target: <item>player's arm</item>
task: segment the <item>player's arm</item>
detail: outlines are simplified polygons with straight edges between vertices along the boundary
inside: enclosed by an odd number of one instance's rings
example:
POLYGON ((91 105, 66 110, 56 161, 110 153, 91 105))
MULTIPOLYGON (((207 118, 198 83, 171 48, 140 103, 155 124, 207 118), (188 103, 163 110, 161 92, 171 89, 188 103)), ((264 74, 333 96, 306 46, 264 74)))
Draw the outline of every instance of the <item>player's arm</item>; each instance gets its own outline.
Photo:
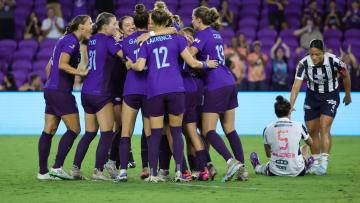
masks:
POLYGON ((73 67, 69 64, 70 60, 71 57, 69 53, 63 52, 62 52, 60 56, 59 66, 58 66, 60 70, 62 70, 66 72, 67 73, 74 75, 85 76, 87 75, 89 70, 87 69, 84 71, 77 70, 77 69, 73 67))
POLYGON ((264 144, 264 148, 266 153, 266 155, 269 159, 271 156, 271 149, 270 145, 266 144, 264 144))
POLYGON ((303 65, 300 62, 299 65, 297 67, 295 78, 295 80, 291 91, 290 102, 290 103, 292 110, 296 110, 294 108, 294 104, 295 102, 301 87, 305 73, 305 69, 303 65))
POLYGON ((46 74, 48 80, 50 73, 50 72, 52 61, 52 57, 51 57, 45 69, 46 69, 46 74))
POLYGON ((210 60, 209 58, 209 54, 208 56, 206 60, 207 61, 199 61, 194 58, 189 52, 187 48, 186 48, 181 52, 181 56, 187 64, 193 68, 216 68, 218 65, 218 61, 216 60, 210 60))
POLYGON ((141 44, 147 40, 151 37, 156 36, 166 35, 175 34, 177 33, 177 31, 175 27, 169 27, 165 28, 161 30, 155 31, 151 31, 143 34, 138 37, 137 38, 137 44, 141 44))
POLYGON ((122 49, 120 50, 115 54, 118 56, 122 59, 123 59, 123 53, 122 49))
POLYGON ((349 71, 348 72, 347 68, 342 68, 344 69, 341 69, 340 73, 342 74, 344 87, 345 91, 345 96, 343 100, 343 104, 344 102, 346 106, 347 105, 351 103, 351 97, 350 93, 351 89, 351 83, 349 71))
POLYGON ((146 64, 146 60, 145 58, 141 58, 141 57, 137 59, 136 63, 133 63, 133 62, 130 58, 126 57, 127 61, 126 62, 126 66, 128 70, 131 69, 135 70, 136 71, 140 71, 144 70, 146 64))

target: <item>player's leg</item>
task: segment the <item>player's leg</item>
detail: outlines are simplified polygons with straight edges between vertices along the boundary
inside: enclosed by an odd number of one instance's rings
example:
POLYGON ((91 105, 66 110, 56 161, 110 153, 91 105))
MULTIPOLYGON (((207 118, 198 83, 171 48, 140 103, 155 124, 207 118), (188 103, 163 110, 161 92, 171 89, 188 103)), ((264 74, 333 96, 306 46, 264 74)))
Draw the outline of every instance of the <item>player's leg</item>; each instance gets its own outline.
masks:
POLYGON ((269 163, 265 164, 266 165, 261 165, 257 154, 258 153, 252 152, 250 156, 250 160, 254 169, 256 174, 265 175, 267 175, 267 172, 269 163))
POLYGON ((50 175, 58 177, 64 179, 73 179, 73 177, 67 174, 67 173, 62 167, 64 163, 65 159, 73 144, 77 136, 80 132, 80 128, 79 115, 78 113, 72 113, 74 114, 69 114, 61 116, 62 121, 65 123, 67 130, 64 134, 60 140, 56 157, 55 162, 55 163, 51 169, 50 174, 50 175))
POLYGON ((99 124, 101 135, 96 152, 95 170, 93 175, 93 179, 96 180, 110 180, 110 179, 103 175, 104 164, 105 164, 108 156, 107 155, 112 141, 113 135, 114 115, 113 106, 112 102, 109 102, 104 106, 96 113, 96 117, 99 124))
POLYGON ((116 177, 118 174, 117 169, 120 164, 119 153, 119 146, 122 130, 122 121, 121 117, 122 105, 116 101, 117 102, 113 102, 114 116, 115 123, 114 124, 114 129, 113 131, 114 133, 110 149, 110 153, 109 158, 107 162, 104 167, 109 173, 111 177, 116 177))
POLYGON ((159 161, 159 171, 158 176, 159 176, 166 181, 170 181, 170 173, 169 171, 171 158, 173 154, 173 141, 172 139, 169 125, 168 120, 168 115, 166 115, 167 118, 165 118, 163 130, 163 134, 160 142, 159 161))
POLYGON ((38 179, 41 180, 50 179, 54 179, 49 175, 48 164, 48 158, 50 153, 52 138, 56 132, 60 121, 60 117, 50 114, 45 114, 45 123, 43 132, 39 139, 38 146, 39 167, 39 172, 37 176, 38 179))
POLYGON ((160 143, 162 138, 163 130, 163 124, 164 116, 155 116, 157 117, 150 116, 151 135, 150 138, 148 148, 149 146, 148 154, 149 158, 148 156, 150 171, 150 179, 157 176, 157 170, 158 158, 160 143))
POLYGON ((122 127, 123 125, 121 136, 119 149, 120 165, 120 171, 119 175, 116 179, 116 181, 123 182, 127 182, 127 172, 129 157, 130 149, 131 145, 130 140, 132 136, 134 129, 136 118, 138 111, 138 109, 131 108, 126 102, 123 102, 122 115, 123 119, 122 120, 122 127))
POLYGON ((309 170, 310 173, 315 173, 320 165, 320 140, 319 136, 320 124, 320 118, 315 118, 315 119, 307 121, 306 120, 306 125, 308 132, 311 137, 313 141, 313 143, 310 147, 312 155, 313 159, 314 157, 314 162, 312 167, 309 170))
POLYGON ((322 170, 321 174, 325 174, 327 170, 328 163, 330 156, 331 147, 332 143, 332 138, 330 132, 332 123, 334 119, 333 117, 326 115, 322 114, 320 117, 320 133, 321 141, 320 146, 321 150, 320 159, 320 167, 322 170))
MULTIPOLYGON (((150 174, 149 175, 148 154, 148 149, 151 131, 150 122, 148 115, 144 116, 143 117, 143 129, 141 141, 141 155, 143 170, 142 168, 142 173, 140 174, 140 178, 143 179, 147 178, 150 174)), ((142 110, 142 114, 145 115, 144 112, 144 110, 142 110)))
POLYGON ((85 133, 80 140, 77 146, 77 147, 74 159, 73 166, 72 170, 70 171, 70 175, 72 175, 75 179, 82 180, 86 179, 80 170, 81 169, 81 165, 86 154, 88 150, 90 144, 95 137, 96 137, 99 126, 95 114, 90 114, 85 112, 85 133))

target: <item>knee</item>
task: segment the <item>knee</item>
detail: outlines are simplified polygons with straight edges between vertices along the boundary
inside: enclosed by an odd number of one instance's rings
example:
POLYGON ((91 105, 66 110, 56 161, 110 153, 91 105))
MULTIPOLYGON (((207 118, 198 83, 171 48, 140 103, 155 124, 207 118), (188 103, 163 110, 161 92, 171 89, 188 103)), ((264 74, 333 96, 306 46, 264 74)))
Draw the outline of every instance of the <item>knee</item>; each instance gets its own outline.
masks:
POLYGON ((327 134, 330 132, 330 127, 326 125, 320 125, 320 135, 327 134))
POLYGON ((73 127, 70 129, 68 129, 72 131, 77 135, 79 135, 81 131, 80 126, 75 126, 77 127, 73 127))

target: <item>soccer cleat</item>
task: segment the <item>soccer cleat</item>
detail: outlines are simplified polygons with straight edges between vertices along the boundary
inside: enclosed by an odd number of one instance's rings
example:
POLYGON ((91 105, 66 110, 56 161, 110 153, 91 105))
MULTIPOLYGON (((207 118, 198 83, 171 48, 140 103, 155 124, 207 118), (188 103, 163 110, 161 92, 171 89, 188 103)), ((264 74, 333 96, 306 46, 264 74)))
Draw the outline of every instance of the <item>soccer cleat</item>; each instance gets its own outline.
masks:
POLYGON ((186 175, 185 173, 182 174, 182 178, 187 181, 191 181, 192 180, 192 176, 190 172, 191 171, 187 171, 186 175))
POLYGON ((72 168, 74 169, 70 170, 70 175, 76 180, 88 180, 83 174, 80 170, 81 169, 76 168, 72 168))
POLYGON ((136 166, 136 165, 135 161, 129 161, 128 164, 128 168, 135 168, 136 166))
POLYGON ((111 179, 105 176, 102 171, 101 171, 97 169, 95 169, 93 175, 92 174, 92 179, 95 181, 107 181, 111 180, 111 179))
POLYGON ((61 167, 62 168, 51 168, 49 174, 50 176, 57 177, 64 180, 71 180, 75 179, 71 176, 61 167))
POLYGON ((226 170, 226 172, 227 170, 226 175, 222 180, 223 183, 230 181, 234 175, 239 169, 243 164, 242 164, 238 161, 234 159, 232 159, 228 165, 226 170))
POLYGON ((123 174, 119 174, 114 180, 114 182, 127 182, 128 178, 127 180, 127 174, 125 173, 121 173, 123 174))
POLYGON ((200 172, 198 171, 193 171, 191 172, 192 178, 192 180, 198 180, 199 176, 200 176, 200 172))
POLYGON ((142 173, 140 174, 140 178, 143 179, 150 177, 148 176, 150 175, 147 167, 144 167, 142 173))
POLYGON ((316 175, 319 167, 315 165, 311 165, 313 166, 311 167, 307 170, 307 173, 312 174, 314 175, 315 173, 316 175))
POLYGON ((210 178, 210 174, 208 170, 204 170, 203 172, 200 172, 197 180, 202 181, 208 181, 210 178))
POLYGON ((321 166, 317 168, 319 169, 317 171, 316 170, 314 174, 317 175, 326 175, 327 172, 325 168, 321 166))
POLYGON ((208 166, 208 170, 210 174, 210 180, 214 180, 215 176, 217 175, 217 171, 213 164, 209 164, 208 166))
POLYGON ((188 179, 184 179, 181 172, 180 171, 176 171, 178 172, 175 172, 174 182, 188 182, 189 180, 188 179))
POLYGON ((248 172, 247 172, 244 164, 242 164, 242 165, 239 169, 238 175, 236 179, 238 181, 247 181, 248 179, 248 172))
POLYGON ((116 167, 116 161, 110 160, 104 165, 104 167, 108 172, 111 178, 116 178, 118 175, 118 171, 116 167))
POLYGON ((37 179, 40 180, 63 180, 61 179, 60 178, 49 175, 49 173, 43 174, 38 173, 37 175, 37 179))
POLYGON ((252 165, 255 170, 256 166, 260 165, 260 163, 257 153, 253 152, 252 152, 250 156, 250 158, 252 165))
POLYGON ((311 155, 308 160, 309 161, 305 163, 306 167, 306 171, 310 171, 308 170, 313 166, 314 162, 314 159, 311 155))
POLYGON ((152 176, 150 175, 149 177, 145 179, 145 181, 150 182, 158 183, 159 182, 165 182, 165 180, 158 176, 152 176))
POLYGON ((170 181, 170 175, 169 170, 165 169, 160 169, 158 172, 158 176, 165 181, 165 182, 170 181))

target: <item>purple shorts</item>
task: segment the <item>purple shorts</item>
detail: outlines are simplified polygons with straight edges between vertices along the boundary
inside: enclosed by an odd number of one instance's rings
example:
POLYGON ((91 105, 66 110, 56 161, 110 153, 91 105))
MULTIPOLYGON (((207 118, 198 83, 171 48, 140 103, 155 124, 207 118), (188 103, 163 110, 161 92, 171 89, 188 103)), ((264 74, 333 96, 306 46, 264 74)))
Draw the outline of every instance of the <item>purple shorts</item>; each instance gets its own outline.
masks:
POLYGON ((123 97, 125 103, 132 108, 135 109, 139 110, 141 108, 142 115, 145 117, 149 117, 149 115, 147 107, 147 99, 146 95, 134 94, 130 94, 132 95, 127 95, 123 97))
POLYGON ((183 118, 183 124, 197 122, 199 117, 198 118, 198 113, 197 109, 199 101, 199 93, 201 98, 201 93, 198 91, 195 92, 185 92, 185 110, 183 118))
POLYGON ((105 105, 113 101, 111 96, 101 96, 86 94, 81 94, 81 98, 82 104, 83 107, 85 112, 89 114, 94 114, 101 110, 105 105))
POLYGON ((203 113, 215 113, 222 114, 229 110, 233 109, 237 107, 238 107, 237 95, 238 93, 236 85, 229 85, 231 86, 227 86, 210 91, 206 90, 205 89, 204 96, 204 102, 202 110, 203 113))
POLYGON ((178 115, 185 112, 185 96, 184 92, 174 92, 172 93, 167 93, 155 96, 147 100, 148 110, 149 115, 153 117, 164 116, 162 115, 169 114, 178 115))
POLYGON ((72 94, 71 92, 67 92, 56 90, 48 89, 44 89, 44 96, 46 105, 45 109, 45 113, 53 115, 60 116, 71 114, 78 113, 78 110, 75 98, 72 94))

